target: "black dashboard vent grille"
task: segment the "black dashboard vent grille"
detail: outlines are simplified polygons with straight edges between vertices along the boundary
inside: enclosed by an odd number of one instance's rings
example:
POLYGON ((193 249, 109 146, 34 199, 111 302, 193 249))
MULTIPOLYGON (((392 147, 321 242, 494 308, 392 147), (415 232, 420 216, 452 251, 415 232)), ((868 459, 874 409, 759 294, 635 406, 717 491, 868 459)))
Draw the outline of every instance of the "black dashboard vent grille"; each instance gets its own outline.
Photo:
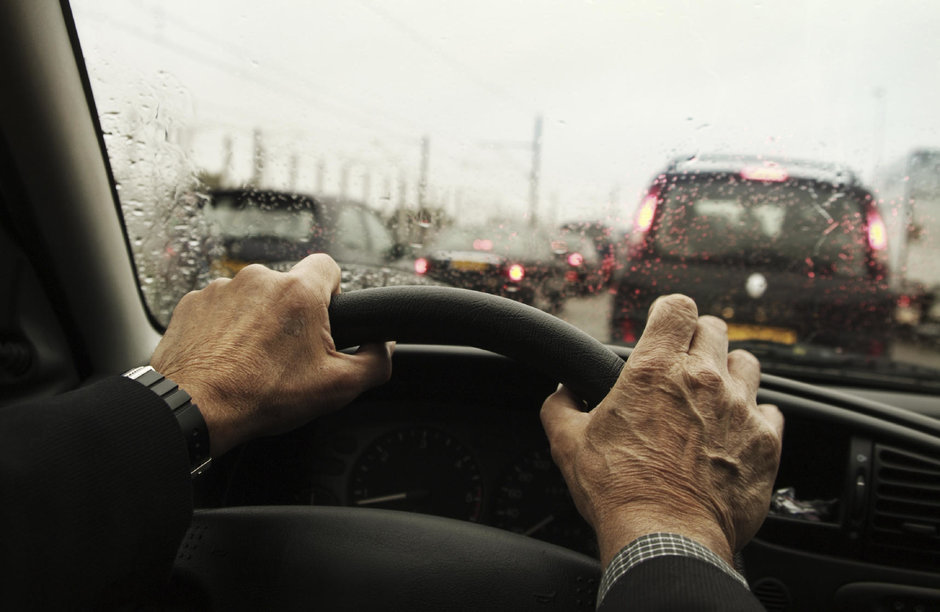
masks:
POLYGON ((911 567, 940 567, 940 459, 876 444, 870 526, 866 555, 870 561, 895 564, 911 567))
POLYGON ((768 612, 784 612, 790 608, 791 599, 789 591, 783 583, 775 579, 769 578, 762 579, 752 586, 752 592, 768 612))

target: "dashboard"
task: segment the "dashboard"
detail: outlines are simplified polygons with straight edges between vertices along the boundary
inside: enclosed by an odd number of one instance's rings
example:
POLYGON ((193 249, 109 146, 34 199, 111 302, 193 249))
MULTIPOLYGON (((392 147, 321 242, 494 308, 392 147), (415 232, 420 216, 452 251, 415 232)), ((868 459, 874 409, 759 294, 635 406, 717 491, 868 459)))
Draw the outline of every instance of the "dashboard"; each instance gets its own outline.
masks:
MULTIPOLYGON (((369 392, 347 408, 289 434, 255 441, 226 459, 202 488, 203 504, 224 506, 291 505, 343 506, 417 512, 488 525, 549 542, 595 558, 594 532, 579 516, 550 454, 538 415, 543 399, 554 390, 554 383, 517 362, 481 350, 450 347, 400 346, 396 351, 394 376, 388 384, 369 392)), ((739 560, 757 595, 768 609, 810 609, 836 592, 851 610, 860 600, 933 602, 917 589, 940 589, 940 458, 935 419, 899 409, 896 422, 874 419, 870 400, 764 375, 761 401, 777 402, 787 417, 783 457, 775 488, 774 510, 739 560), (883 589, 871 594, 871 584, 883 585, 883 589)))
POLYGON ((405 352, 396 353, 396 366, 407 360, 407 367, 396 367, 396 376, 388 385, 367 394, 350 407, 286 436, 256 442, 243 449, 224 495, 225 505, 308 504, 376 508, 415 512, 485 524, 550 542, 594 557, 597 553, 593 531, 577 512, 558 468, 554 465, 538 414, 542 400, 555 389, 533 372, 522 371, 512 361, 472 350, 462 356, 463 366, 446 377, 436 370, 433 358, 405 352))

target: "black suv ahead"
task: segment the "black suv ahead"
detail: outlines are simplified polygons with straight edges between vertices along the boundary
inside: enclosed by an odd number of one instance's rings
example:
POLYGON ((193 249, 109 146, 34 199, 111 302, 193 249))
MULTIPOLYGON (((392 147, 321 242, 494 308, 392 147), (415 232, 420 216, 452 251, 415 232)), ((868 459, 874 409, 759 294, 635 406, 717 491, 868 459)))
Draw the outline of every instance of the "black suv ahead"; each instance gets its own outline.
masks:
POLYGON ((849 170, 835 166, 786 160, 733 156, 697 156, 675 160, 655 179, 640 205, 615 284, 611 330, 612 341, 633 344, 643 331, 649 307, 657 296, 677 292, 687 294, 697 302, 700 314, 718 315, 728 323, 730 340, 791 346, 796 350, 811 346, 876 356, 887 349, 893 301, 888 289, 885 227, 872 196, 849 170))

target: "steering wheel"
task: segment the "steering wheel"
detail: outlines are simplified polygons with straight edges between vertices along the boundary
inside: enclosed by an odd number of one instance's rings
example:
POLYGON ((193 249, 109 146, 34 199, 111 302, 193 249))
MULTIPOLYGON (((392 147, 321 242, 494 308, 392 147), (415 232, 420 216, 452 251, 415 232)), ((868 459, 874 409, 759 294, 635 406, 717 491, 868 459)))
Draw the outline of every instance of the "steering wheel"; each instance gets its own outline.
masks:
MULTIPOLYGON (((415 611, 453 609, 518 610, 539 609, 592 610, 600 573, 597 560, 555 545, 491 527, 433 516, 364 508, 272 506, 227 508, 197 511, 180 549, 174 571, 175 584, 211 609, 278 609, 373 610, 406 609, 415 611)), ((368 341, 393 340, 405 343, 466 345, 486 349, 526 363, 572 389, 591 406, 601 401, 614 383, 624 363, 615 353, 577 328, 539 310, 508 299, 462 289, 411 286, 370 289, 334 296, 330 308, 331 327, 338 349, 368 341)))

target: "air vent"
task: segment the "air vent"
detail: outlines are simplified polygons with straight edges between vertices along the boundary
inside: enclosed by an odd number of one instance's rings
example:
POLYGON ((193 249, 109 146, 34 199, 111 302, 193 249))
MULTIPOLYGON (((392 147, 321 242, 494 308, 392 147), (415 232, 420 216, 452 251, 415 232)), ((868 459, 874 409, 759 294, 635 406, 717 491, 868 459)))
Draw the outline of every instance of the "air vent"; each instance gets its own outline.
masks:
POLYGON ((786 586, 778 580, 771 578, 766 578, 760 580, 752 586, 752 592, 768 612, 784 612, 790 608, 790 595, 786 586))
POLYGON ((869 526, 869 535, 866 557, 871 561, 914 567, 937 567, 940 563, 940 458, 917 454, 876 444, 873 482, 872 513, 869 526))

